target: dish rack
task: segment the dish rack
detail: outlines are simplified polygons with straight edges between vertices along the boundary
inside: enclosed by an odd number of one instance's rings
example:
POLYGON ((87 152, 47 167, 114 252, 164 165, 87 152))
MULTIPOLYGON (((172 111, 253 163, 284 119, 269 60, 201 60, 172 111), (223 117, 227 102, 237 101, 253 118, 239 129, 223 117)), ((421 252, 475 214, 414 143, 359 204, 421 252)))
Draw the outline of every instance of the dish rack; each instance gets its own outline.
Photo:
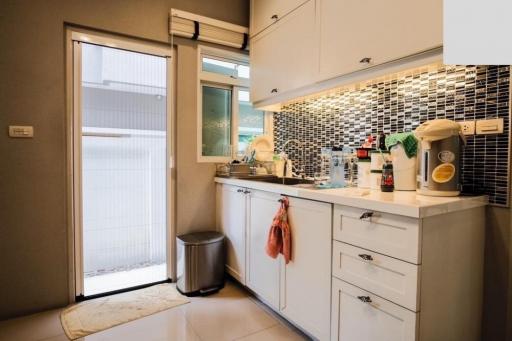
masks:
POLYGON ((233 177, 239 176, 254 175, 255 173, 255 168, 250 166, 249 164, 228 164, 216 164, 216 176, 233 177))

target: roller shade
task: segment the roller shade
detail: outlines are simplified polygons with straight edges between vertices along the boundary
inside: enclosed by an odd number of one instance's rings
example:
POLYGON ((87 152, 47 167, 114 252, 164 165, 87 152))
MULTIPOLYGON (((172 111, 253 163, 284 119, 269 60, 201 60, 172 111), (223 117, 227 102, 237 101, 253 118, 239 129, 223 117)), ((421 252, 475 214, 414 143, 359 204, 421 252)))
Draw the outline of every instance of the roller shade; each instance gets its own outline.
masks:
POLYGON ((241 26, 218 20, 175 9, 171 9, 169 20, 170 34, 173 35, 197 40, 241 49, 248 50, 248 27, 241 26))

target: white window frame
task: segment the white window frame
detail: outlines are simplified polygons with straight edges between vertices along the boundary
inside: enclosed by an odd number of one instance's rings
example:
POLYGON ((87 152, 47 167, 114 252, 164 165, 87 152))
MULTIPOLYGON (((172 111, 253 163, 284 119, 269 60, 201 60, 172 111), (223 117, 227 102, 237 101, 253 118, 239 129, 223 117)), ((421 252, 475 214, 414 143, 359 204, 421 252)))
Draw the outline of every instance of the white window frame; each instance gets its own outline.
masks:
MULTIPOLYGON (((203 71, 202 66, 202 57, 206 56, 230 62, 236 62, 249 65, 249 56, 241 53, 205 46, 199 45, 197 57, 198 72, 197 93, 197 162, 202 163, 223 163, 228 162, 237 157, 238 147, 238 125, 239 121, 238 94, 238 90, 245 90, 250 91, 250 79, 238 78, 213 72, 203 71), (202 85, 231 89, 232 93, 231 132, 231 156, 202 156, 202 85)), ((272 135, 272 113, 264 112, 264 135, 272 135)))

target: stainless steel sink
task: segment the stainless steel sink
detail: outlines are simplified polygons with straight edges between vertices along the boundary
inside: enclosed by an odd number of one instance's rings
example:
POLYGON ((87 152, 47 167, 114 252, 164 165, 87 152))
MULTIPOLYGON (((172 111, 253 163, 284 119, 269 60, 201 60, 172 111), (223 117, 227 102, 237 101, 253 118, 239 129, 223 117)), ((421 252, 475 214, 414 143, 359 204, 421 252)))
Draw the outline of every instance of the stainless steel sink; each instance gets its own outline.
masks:
POLYGON ((288 185, 314 185, 314 181, 312 180, 305 179, 299 178, 295 178, 285 177, 281 178, 275 177, 276 178, 261 179, 258 181, 268 182, 277 184, 288 185))

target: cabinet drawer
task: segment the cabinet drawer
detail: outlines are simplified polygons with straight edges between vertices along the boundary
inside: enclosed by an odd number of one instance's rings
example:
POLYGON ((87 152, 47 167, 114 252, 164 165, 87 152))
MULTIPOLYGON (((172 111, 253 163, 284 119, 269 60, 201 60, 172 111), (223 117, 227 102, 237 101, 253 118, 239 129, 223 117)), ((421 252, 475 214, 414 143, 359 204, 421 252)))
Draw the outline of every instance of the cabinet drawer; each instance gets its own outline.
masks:
POLYGON ((418 219, 374 211, 339 205, 334 207, 333 226, 333 236, 335 240, 341 241, 386 255, 416 264, 421 264, 421 257, 419 245, 420 239, 420 222, 418 219))
POLYGON ((345 282, 337 279, 333 277, 333 295, 331 333, 331 339, 338 341, 368 341, 372 340, 387 341, 416 341, 418 313, 414 313, 406 309, 345 282))
POLYGON ((343 243, 335 241, 333 244, 333 253, 332 272, 334 276, 407 308, 413 311, 418 311, 419 306, 418 283, 419 266, 356 247, 343 243))

